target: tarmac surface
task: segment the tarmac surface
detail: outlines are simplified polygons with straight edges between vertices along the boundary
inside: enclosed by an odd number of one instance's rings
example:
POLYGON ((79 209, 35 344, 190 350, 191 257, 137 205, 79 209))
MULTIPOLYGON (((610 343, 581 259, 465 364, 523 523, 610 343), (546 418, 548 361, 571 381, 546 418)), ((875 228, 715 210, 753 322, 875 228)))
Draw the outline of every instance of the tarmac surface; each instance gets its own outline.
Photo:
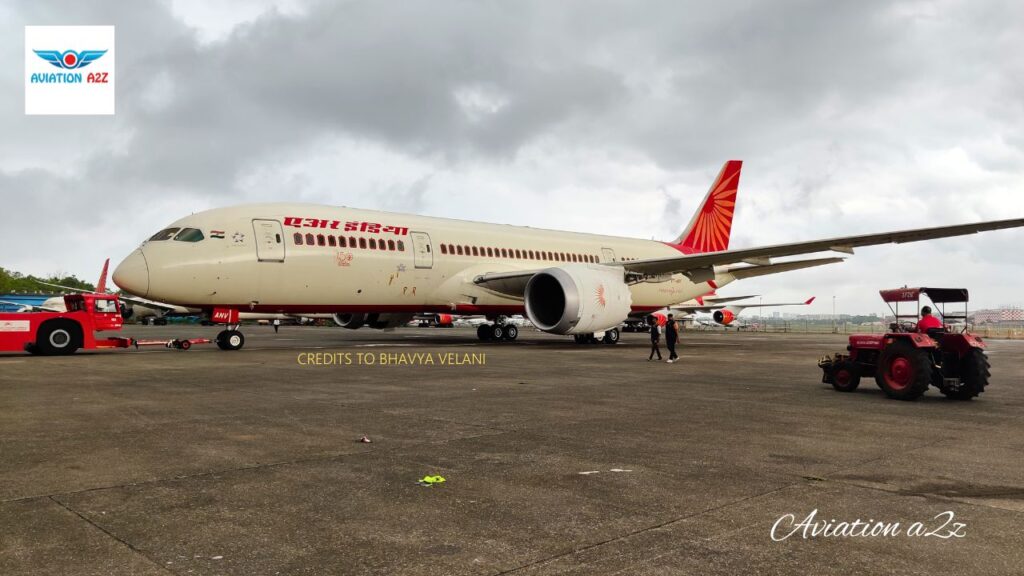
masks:
MULTIPOLYGON (((523 330, 518 343, 481 344, 468 329, 403 329, 390 333, 323 328, 250 326, 245 350, 231 353, 203 345, 186 352, 159 349, 81 353, 64 358, 0 355, 0 574, 138 575, 199 574, 517 574, 919 574, 1024 575, 1024 341, 990 341, 992 378, 989 390, 973 402, 948 401, 933 389, 916 403, 888 400, 868 378, 855 393, 839 393, 820 383, 817 357, 846 346, 843 336, 686 332, 678 364, 647 362, 646 335, 625 333, 621 344, 577 346, 566 339, 523 330), (897 535, 833 537, 802 532, 798 524, 817 509, 816 522, 899 522, 897 535), (416 480, 436 473, 448 481, 428 488, 416 480)), ((212 336, 217 330, 195 326, 132 327, 126 333, 139 337, 212 336)))

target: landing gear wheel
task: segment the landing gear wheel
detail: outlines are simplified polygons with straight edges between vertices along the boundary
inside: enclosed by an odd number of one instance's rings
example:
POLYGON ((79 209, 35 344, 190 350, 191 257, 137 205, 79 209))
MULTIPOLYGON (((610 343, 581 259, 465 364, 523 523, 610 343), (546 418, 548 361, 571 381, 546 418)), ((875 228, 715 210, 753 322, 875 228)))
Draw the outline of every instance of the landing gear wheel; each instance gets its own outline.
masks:
POLYGON ((603 342, 606 344, 613 345, 618 343, 620 338, 620 333, 618 328, 613 328, 606 331, 603 338, 603 342))
POLYGON ((180 349, 186 351, 190 349, 191 347, 191 342, 188 340, 182 340, 179 345, 180 349))
POLYGON ((835 390, 842 392, 853 392, 858 387, 860 380, 860 375, 858 367, 854 362, 848 361, 844 361, 836 364, 832 367, 832 385, 835 390))
POLYGON ((889 398, 904 400, 913 400, 921 396, 927 389, 930 383, 932 374, 932 363, 928 352, 903 341, 896 341, 887 347, 880 356, 876 377, 876 381, 889 398))
POLYGON ((514 325, 505 326, 505 334, 504 338, 508 341, 513 341, 517 339, 518 333, 518 328, 514 325))
POLYGON ((64 319, 58 319, 45 322, 39 328, 35 345, 36 352, 41 355, 68 355, 74 353, 82 344, 82 333, 81 328, 75 321, 64 319))
POLYGON ((243 334, 236 330, 224 330, 219 333, 216 338, 216 342, 219 348, 223 350, 238 350, 242 348, 245 340, 243 334))
POLYGON ((506 331, 505 326, 497 324, 492 327, 492 336, 494 340, 501 340, 505 337, 506 331))
POLYGON ((972 349, 961 361, 960 369, 961 375, 961 387, 955 391, 951 390, 943 390, 943 394, 950 399, 956 400, 969 401, 983 392, 988 383, 990 365, 987 356, 980 349, 972 349))
POLYGON ((490 341, 493 337, 492 327, 487 324, 483 324, 478 326, 477 333, 478 338, 482 341, 490 341))

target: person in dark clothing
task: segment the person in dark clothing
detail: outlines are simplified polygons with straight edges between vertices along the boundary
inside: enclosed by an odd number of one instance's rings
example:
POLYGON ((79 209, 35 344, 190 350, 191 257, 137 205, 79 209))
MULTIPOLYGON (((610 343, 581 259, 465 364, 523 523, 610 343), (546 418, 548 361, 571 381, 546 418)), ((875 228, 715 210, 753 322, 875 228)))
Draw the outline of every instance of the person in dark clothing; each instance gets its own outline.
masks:
POLYGON ((678 337, 678 328, 672 314, 669 314, 667 320, 665 328, 666 340, 666 345, 669 352, 669 357, 666 363, 674 363, 678 358, 675 348, 678 337))
POLYGON ((647 317, 647 321, 649 325, 649 330, 651 342, 651 351, 649 357, 649 361, 653 360, 654 355, 657 354, 658 360, 662 360, 662 357, 659 346, 660 336, 660 329, 656 318, 652 315, 647 317))

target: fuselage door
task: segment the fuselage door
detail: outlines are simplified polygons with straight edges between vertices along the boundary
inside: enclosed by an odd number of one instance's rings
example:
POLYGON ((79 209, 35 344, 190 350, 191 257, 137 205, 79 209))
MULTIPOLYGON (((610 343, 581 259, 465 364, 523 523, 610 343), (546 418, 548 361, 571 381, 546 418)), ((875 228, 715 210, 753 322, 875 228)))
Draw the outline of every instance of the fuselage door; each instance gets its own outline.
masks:
POLYGON ((277 220, 259 219, 253 219, 253 223, 258 261, 283 262, 285 258, 285 249, 283 231, 281 223, 277 220))
POLYGON ((433 260, 433 256, 430 238, 428 234, 423 232, 418 232, 412 231, 410 234, 413 244, 414 258, 415 268, 432 268, 433 260))
POLYGON ((614 250, 610 248, 604 247, 606 248, 602 248, 602 256, 603 254, 602 262, 615 262, 616 260, 614 250))

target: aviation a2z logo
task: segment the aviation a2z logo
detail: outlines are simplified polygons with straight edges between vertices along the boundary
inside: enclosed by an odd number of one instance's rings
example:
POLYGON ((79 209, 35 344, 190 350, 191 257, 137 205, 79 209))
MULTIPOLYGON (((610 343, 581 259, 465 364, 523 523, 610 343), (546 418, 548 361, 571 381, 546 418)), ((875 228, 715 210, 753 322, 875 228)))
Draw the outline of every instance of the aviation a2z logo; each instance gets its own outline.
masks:
MULTIPOLYGON (((33 50, 35 54, 52 65, 62 70, 76 70, 87 66, 104 55, 108 50, 85 50, 78 52, 71 50, 60 51, 54 50, 33 50)), ((104 84, 108 83, 108 72, 91 72, 85 76, 85 82, 104 84)), ((52 81, 50 77, 56 77, 56 74, 34 73, 29 80, 34 83, 52 81)), ((70 83, 81 82, 81 74, 61 75, 62 80, 70 80, 70 83)))

